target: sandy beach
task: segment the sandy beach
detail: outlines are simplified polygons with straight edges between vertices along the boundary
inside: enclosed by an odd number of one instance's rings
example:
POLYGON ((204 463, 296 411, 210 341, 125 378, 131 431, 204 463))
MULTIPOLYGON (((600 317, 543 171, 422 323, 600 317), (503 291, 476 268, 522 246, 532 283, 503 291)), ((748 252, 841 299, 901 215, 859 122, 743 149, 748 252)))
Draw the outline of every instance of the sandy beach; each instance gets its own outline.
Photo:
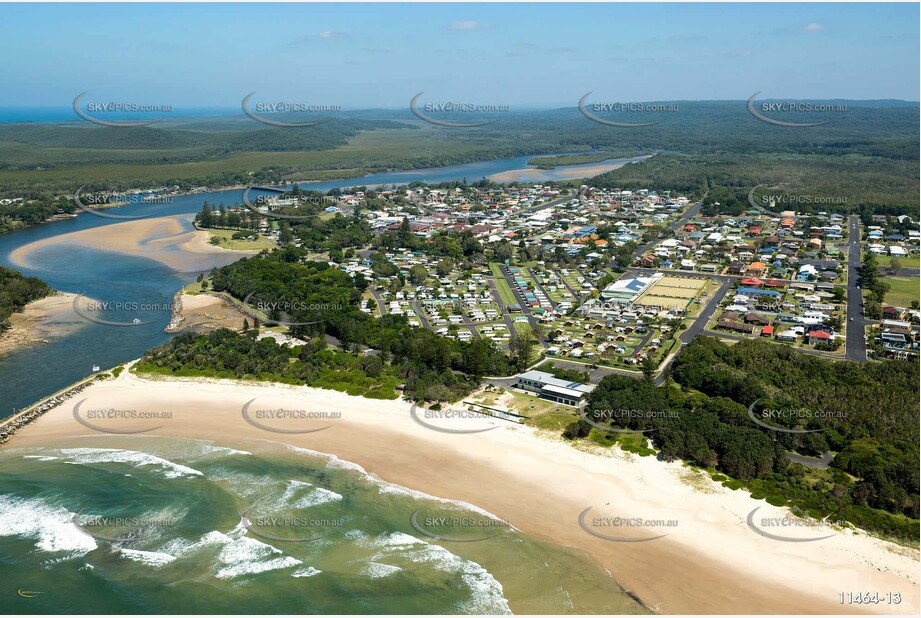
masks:
POLYGON ((14 250, 9 257, 10 261, 22 268, 37 268, 36 255, 43 249, 58 246, 90 247, 122 254, 156 260, 175 270, 182 272, 197 272, 227 264, 247 255, 255 255, 259 251, 245 250, 232 250, 212 245, 208 242, 210 235, 206 230, 188 230, 193 215, 172 216, 124 222, 55 236, 28 244, 14 250))
POLYGON ((227 300, 218 296, 206 293, 198 294, 182 294, 180 298, 182 309, 180 313, 182 320, 178 327, 170 332, 179 332, 191 328, 214 330, 220 328, 229 328, 235 330, 239 330, 247 316, 227 300))
MULTIPOLYGON (((502 183, 517 182, 542 182, 548 173, 553 175, 554 180, 568 180, 578 178, 588 178, 621 168, 628 163, 623 162, 615 163, 600 162, 593 164, 582 164, 570 166, 559 166, 551 170, 546 170, 535 168, 527 168, 507 171, 491 175, 487 178, 493 181, 502 183)), ((647 155, 642 158, 649 158, 654 155, 647 155)))
POLYGON ((74 294, 60 293, 27 304, 22 312, 12 314, 10 318, 11 328, 0 334, 0 356, 26 346, 47 342, 52 339, 67 335, 88 324, 73 311, 74 294))
MULTIPOLYGON (((830 537, 816 542, 780 542, 754 533, 745 522, 755 507, 761 515, 782 516, 785 511, 723 487, 678 462, 668 463, 615 451, 577 449, 560 438, 498 420, 476 420, 498 428, 477 433, 451 434, 432 430, 413 420, 407 402, 369 400, 311 388, 210 380, 141 378, 126 371, 119 378, 94 384, 15 435, 5 449, 102 438, 72 415, 76 404, 172 412, 172 418, 157 420, 158 428, 145 434, 213 440, 229 446, 263 439, 330 454, 359 465, 384 480, 444 498, 466 501, 501 517, 524 533, 581 550, 610 572, 623 587, 660 613, 917 613, 919 608, 918 552, 859 533, 820 527, 809 533, 830 537), (341 418, 324 420, 326 429, 310 433, 282 434, 259 428, 243 419, 242 406, 255 398, 261 404, 319 412, 340 411, 341 418), (579 525, 580 514, 590 507, 599 515, 677 521, 664 537, 644 542, 611 541, 592 535, 579 525), (841 605, 839 594, 858 591, 901 594, 901 605, 841 605)), ((119 421, 118 429, 150 429, 150 421, 119 421)), ((664 532, 639 528, 628 533, 644 539, 664 532)))

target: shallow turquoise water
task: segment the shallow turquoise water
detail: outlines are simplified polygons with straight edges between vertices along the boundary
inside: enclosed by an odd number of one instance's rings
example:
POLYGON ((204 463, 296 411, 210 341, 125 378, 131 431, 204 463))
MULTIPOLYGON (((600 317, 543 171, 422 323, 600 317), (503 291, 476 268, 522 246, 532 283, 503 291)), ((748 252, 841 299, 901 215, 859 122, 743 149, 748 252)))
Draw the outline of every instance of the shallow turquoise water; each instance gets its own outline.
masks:
POLYGON ((0 487, 0 577, 4 590, 3 613, 290 613, 313 614, 388 613, 639 613, 644 611, 599 568, 568 550, 523 536, 500 520, 469 505, 441 501, 379 481, 351 463, 309 452, 272 445, 233 449, 202 442, 136 436, 87 438, 54 447, 0 450, 3 483, 0 487))

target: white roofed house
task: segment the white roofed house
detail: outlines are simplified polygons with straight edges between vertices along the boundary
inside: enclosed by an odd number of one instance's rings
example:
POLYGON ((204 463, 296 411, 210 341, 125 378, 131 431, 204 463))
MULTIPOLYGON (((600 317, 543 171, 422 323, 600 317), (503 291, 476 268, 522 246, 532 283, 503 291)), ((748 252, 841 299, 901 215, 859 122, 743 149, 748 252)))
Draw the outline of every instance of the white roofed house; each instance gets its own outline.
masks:
POLYGON ((515 383, 515 387, 537 393, 541 398, 576 407, 580 404, 584 396, 593 390, 594 386, 558 379, 550 373, 534 370, 521 373, 515 383))

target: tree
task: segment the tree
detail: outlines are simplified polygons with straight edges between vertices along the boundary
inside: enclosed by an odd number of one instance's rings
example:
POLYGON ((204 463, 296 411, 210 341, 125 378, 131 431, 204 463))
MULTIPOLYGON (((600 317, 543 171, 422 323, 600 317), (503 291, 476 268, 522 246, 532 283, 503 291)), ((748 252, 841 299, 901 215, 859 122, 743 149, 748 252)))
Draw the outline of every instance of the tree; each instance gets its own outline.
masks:
POLYGON ((450 274, 453 269, 455 265, 454 260, 447 258, 442 258, 436 265, 436 271, 441 278, 445 277, 450 274))
POLYGON ((657 364, 655 360, 650 356, 648 356, 642 360, 641 367, 642 371, 645 381, 652 382, 657 368, 657 364))
POLYGON ((294 240, 294 236, 290 226, 287 221, 281 221, 279 225, 279 240, 280 244, 284 245, 288 245, 293 244, 294 240))
POLYGON ((530 329, 527 329, 516 338, 513 338, 510 344, 510 350, 515 357, 518 368, 522 370, 528 366, 534 345, 534 340, 530 329))
POLYGON ((428 271, 423 265, 418 264, 411 267, 409 274, 409 280, 413 283, 417 285, 424 283, 428 275, 428 271))

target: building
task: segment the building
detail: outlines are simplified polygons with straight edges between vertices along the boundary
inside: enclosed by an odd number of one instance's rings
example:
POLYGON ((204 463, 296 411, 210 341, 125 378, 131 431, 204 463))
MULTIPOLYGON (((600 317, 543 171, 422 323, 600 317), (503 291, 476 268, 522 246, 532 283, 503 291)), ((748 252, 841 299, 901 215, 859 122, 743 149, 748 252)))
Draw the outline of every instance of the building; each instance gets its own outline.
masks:
POLYGON ((809 345, 815 345, 819 343, 826 343, 830 342, 832 338, 830 334, 826 332, 819 330, 815 330, 808 333, 807 337, 809 345))
POLYGON ((586 385, 576 382, 559 379, 549 373, 535 370, 531 370, 521 374, 515 383, 515 387, 537 393, 541 398, 563 404, 578 407, 583 397, 593 389, 593 385, 586 385))
POLYGON ((648 288, 661 278, 661 273, 657 273, 648 277, 623 278, 614 282, 603 290, 601 295, 604 300, 618 302, 625 304, 631 303, 635 300, 648 288))

